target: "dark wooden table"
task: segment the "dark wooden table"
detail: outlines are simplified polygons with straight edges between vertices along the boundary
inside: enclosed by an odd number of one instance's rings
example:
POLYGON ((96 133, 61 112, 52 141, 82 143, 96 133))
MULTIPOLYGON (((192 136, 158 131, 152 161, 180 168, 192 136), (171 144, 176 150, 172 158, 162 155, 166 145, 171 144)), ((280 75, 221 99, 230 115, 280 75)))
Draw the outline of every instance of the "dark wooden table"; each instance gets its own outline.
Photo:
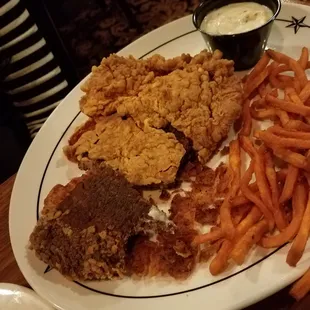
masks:
MULTIPOLYGON (((9 204, 12 190, 15 179, 14 175, 5 182, 0 185, 0 263, 0 282, 12 283, 24 286, 29 286, 18 267, 12 251, 9 235, 8 219, 9 211, 9 204)), ((310 310, 310 295, 306 296, 302 301, 296 302, 288 295, 289 287, 288 287, 260 302, 245 309, 248 310, 285 310, 289 309, 294 310, 310 310)), ((289 2, 300 3, 310 5, 310 0, 283 0, 283 2, 289 2)))
POLYGON ((5 282, 17 284, 25 286, 29 286, 18 267, 14 256, 12 250, 9 235, 8 216, 9 218, 9 204, 12 190, 15 179, 14 175, 5 182, 0 185, 0 263, 0 282, 5 282))

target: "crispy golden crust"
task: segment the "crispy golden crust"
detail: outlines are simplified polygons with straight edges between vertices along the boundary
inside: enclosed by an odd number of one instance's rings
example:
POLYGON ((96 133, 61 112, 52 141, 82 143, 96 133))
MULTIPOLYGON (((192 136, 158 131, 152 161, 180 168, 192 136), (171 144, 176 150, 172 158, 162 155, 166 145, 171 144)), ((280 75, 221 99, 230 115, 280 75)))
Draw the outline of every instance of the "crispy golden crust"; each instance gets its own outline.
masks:
POLYGON ((81 110, 90 116, 107 115, 116 112, 123 116, 131 116, 140 128, 150 127, 157 128, 163 128, 170 125, 193 141, 193 147, 197 152, 201 162, 207 162, 221 140, 227 136, 229 129, 233 122, 240 114, 241 109, 242 93, 240 80, 233 73, 233 62, 221 58, 221 52, 210 53, 203 51, 194 57, 187 55, 168 60, 156 55, 146 60, 135 60, 132 56, 127 59, 115 55, 103 60, 100 66, 94 70, 91 77, 81 89, 86 93, 81 102, 81 110))
POLYGON ((94 128, 88 129, 88 123, 85 123, 85 131, 81 126, 78 130, 78 134, 82 133, 77 140, 71 138, 70 141, 75 142, 66 147, 64 151, 70 160, 81 163, 89 161, 103 161, 114 169, 119 170, 123 173, 129 182, 138 185, 144 185, 174 182, 180 163, 185 153, 183 146, 177 140, 173 134, 148 127, 143 130, 139 128, 131 118, 124 120, 120 117, 116 115, 104 118, 98 121, 94 128))
POLYGON ((165 75, 178 68, 184 67, 191 58, 187 53, 173 59, 165 60, 163 56, 155 55, 146 60, 137 60, 131 56, 127 58, 122 57, 112 54, 108 58, 104 58, 99 67, 93 67, 91 78, 87 80, 81 88, 86 94, 81 100, 80 105, 82 112, 90 116, 101 115, 109 115, 115 112, 119 103, 117 99, 121 96, 136 96, 143 87, 154 80, 155 76, 165 75))
POLYGON ((231 75, 232 65, 231 61, 214 59, 208 60, 207 56, 200 62, 192 60, 193 63, 187 66, 185 70, 176 70, 166 76, 155 78, 152 83, 144 87, 142 91, 136 96, 123 98, 116 111, 121 115, 131 115, 140 126, 149 126, 157 128, 162 128, 171 123, 171 126, 184 133, 185 136, 193 141, 193 147, 198 153, 199 158, 202 162, 206 162, 215 150, 219 142, 226 137, 230 127, 235 119, 240 115, 241 107, 241 87, 239 79, 235 76, 231 75))
POLYGON ((223 201, 231 180, 231 176, 226 165, 221 165, 215 170, 210 169, 212 168, 205 167, 197 163, 193 164, 189 163, 185 168, 181 178, 186 181, 191 182, 193 189, 184 196, 179 195, 175 195, 171 203, 170 216, 178 226, 183 225, 191 225, 193 228, 195 221, 203 225, 213 225, 218 223, 219 210, 223 201))

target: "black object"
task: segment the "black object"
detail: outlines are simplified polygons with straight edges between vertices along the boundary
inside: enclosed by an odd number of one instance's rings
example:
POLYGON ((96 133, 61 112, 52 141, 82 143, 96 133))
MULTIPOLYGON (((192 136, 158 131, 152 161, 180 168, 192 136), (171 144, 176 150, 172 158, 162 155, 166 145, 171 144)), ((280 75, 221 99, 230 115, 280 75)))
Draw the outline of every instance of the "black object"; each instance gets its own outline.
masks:
POLYGON ((193 22, 195 27, 200 31, 208 46, 212 50, 218 49, 222 51, 225 58, 234 60, 236 70, 244 70, 253 67, 259 60, 266 46, 272 25, 281 8, 281 0, 251 0, 247 1, 243 0, 216 0, 218 1, 210 0, 205 1, 202 1, 193 14, 193 22), (267 23, 256 29, 243 33, 231 35, 211 35, 201 30, 200 26, 207 13, 213 10, 232 3, 249 2, 254 2, 267 6, 270 8, 274 14, 272 18, 267 23))
POLYGON ((0 115, 0 138, 1 142, 0 163, 1 170, 0 171, 0 184, 12 175, 17 172, 19 166, 28 147, 30 143, 30 137, 26 126, 18 112, 5 94, 0 91, 0 103, 1 108, 0 115))
POLYGON ((0 54, 0 139, 1 143, 0 162, 0 183, 4 182, 5 180, 16 172, 30 143, 30 138, 28 130, 20 115, 7 96, 1 89, 1 83, 7 74, 8 65, 10 62, 10 57, 5 57, 1 51, 0 54))

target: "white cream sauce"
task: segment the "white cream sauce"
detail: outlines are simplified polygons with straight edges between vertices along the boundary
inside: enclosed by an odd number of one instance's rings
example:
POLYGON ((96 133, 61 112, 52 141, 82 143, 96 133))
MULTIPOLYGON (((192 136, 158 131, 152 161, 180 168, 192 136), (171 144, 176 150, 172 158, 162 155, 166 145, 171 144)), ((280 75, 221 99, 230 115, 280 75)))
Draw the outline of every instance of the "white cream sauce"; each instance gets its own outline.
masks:
POLYGON ((235 3, 224 6, 211 12, 207 14, 202 22, 200 29, 205 32, 209 34, 218 35, 236 34, 246 32, 257 28, 263 25, 272 18, 273 12, 266 6, 253 2, 243 2, 239 3, 235 3))

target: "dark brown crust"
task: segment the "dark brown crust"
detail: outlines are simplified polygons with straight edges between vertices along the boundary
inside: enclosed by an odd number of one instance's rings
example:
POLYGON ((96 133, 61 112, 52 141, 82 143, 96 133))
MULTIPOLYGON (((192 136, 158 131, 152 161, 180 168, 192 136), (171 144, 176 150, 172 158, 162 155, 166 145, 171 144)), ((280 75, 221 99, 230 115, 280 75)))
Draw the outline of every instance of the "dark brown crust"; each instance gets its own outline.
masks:
POLYGON ((128 270, 140 277, 162 275, 169 275, 176 279, 183 280, 187 278, 192 273, 196 266, 198 259, 198 248, 191 245, 193 239, 196 235, 196 231, 192 230, 177 230, 174 234, 164 233, 160 235, 156 243, 148 240, 147 238, 140 237, 135 243, 132 251, 132 255, 128 257, 128 270))
POLYGON ((143 231, 149 220, 148 213, 151 205, 140 196, 139 192, 132 188, 123 176, 106 167, 102 167, 99 169, 91 170, 81 177, 77 178, 66 186, 56 185, 46 199, 42 215, 30 237, 31 248, 35 250, 37 256, 46 263, 57 269, 66 276, 73 279, 90 280, 112 278, 126 273, 125 265, 126 247, 128 238, 143 231))
POLYGON ((225 164, 220 165, 215 171, 198 163, 188 163, 182 175, 182 180, 192 183, 192 190, 182 196, 179 194, 175 195, 171 203, 170 218, 179 225, 194 227, 196 221, 197 222, 203 225, 210 224, 208 225, 213 225, 217 223, 219 214, 219 210, 228 187, 230 179, 230 175, 225 164))
POLYGON ((90 172, 83 181, 78 184, 67 198, 59 204, 58 208, 62 213, 70 209, 70 214, 63 216, 62 221, 71 227, 81 230, 94 225, 99 231, 108 229, 112 229, 126 234, 134 228, 138 220, 142 216, 146 216, 149 210, 150 206, 130 184, 126 181, 124 177, 109 168, 102 168, 90 172))

